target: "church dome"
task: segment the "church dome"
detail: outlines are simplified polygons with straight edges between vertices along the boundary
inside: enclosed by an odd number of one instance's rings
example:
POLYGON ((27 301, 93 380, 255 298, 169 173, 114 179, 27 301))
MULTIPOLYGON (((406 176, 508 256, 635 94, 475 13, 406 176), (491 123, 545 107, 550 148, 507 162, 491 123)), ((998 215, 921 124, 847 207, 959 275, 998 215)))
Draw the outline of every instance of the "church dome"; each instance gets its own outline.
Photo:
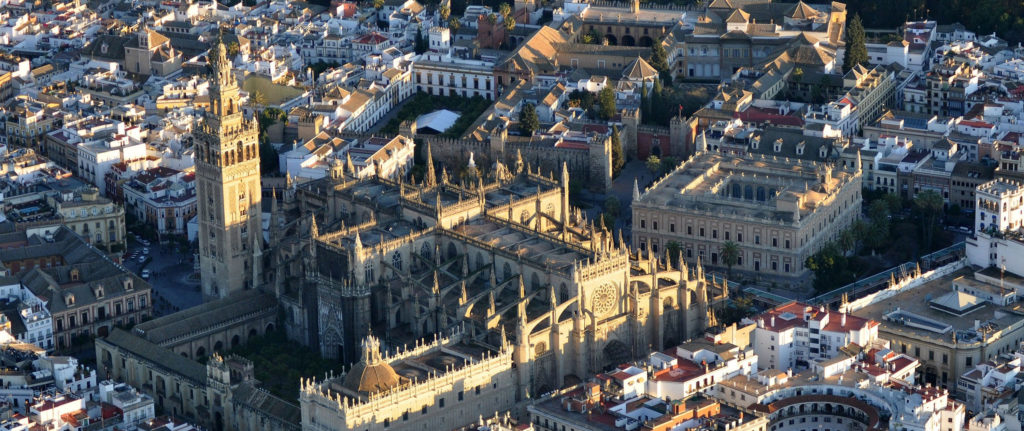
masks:
POLYGON ((406 379, 398 375, 392 367, 382 360, 379 348, 379 341, 371 335, 363 341, 363 356, 360 362, 354 365, 344 378, 343 386, 348 389, 361 395, 369 395, 384 392, 403 383, 406 379))

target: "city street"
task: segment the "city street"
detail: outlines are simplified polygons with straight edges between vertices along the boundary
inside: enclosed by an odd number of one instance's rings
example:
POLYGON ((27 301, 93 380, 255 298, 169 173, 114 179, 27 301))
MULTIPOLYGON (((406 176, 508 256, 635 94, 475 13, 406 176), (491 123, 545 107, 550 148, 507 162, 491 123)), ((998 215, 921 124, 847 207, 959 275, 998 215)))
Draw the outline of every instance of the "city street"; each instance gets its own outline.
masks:
MULTIPOLYGON (((193 270, 192 255, 181 255, 173 245, 162 245, 151 242, 149 249, 149 260, 142 264, 136 259, 125 259, 125 267, 141 276, 142 270, 147 269, 152 273, 148 281, 153 289, 153 296, 154 312, 156 316, 161 316, 198 305, 202 303, 199 280, 190 280, 193 270)), ((129 242, 129 254, 137 250, 141 250, 146 247, 132 238, 129 242)))

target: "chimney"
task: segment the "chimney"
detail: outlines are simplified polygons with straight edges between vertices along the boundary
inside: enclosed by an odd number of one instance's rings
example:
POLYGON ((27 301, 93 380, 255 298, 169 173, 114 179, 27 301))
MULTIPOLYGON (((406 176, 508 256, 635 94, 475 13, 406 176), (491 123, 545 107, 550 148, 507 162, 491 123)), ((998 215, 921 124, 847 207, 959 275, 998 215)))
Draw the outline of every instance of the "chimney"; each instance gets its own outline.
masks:
POLYGON ((845 329, 846 319, 846 312, 842 312, 841 315, 841 327, 844 327, 845 329))
POLYGON ((774 327, 775 325, 775 317, 773 314, 771 317, 771 326, 774 327))

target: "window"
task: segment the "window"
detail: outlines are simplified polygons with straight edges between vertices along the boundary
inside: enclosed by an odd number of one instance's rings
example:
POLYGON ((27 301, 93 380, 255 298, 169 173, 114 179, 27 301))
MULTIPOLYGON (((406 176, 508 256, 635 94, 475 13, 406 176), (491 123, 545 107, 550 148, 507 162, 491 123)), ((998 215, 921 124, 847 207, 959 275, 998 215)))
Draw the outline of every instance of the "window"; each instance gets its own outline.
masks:
POLYGON ((687 235, 691 235, 693 234, 692 230, 692 226, 687 226, 687 235))
POLYGON ((759 245, 760 243, 760 237, 759 235, 755 235, 755 244, 759 245))
POLYGON ((700 237, 704 237, 705 235, 705 230, 704 228, 700 228, 699 231, 699 235, 700 237))
POLYGON ((787 239, 786 241, 785 239, 785 248, 787 249, 791 248, 791 241, 787 239))
POLYGON ((645 220, 641 219, 640 222, 640 227, 642 228, 646 228, 646 225, 645 220))
POLYGON ((742 242, 743 240, 743 236, 741 232, 738 232, 737 235, 737 240, 738 242, 742 242))
POLYGON ((653 230, 658 230, 658 222, 656 221, 652 221, 652 226, 653 230))
POLYGON ((717 229, 713 229, 712 232, 712 237, 713 239, 717 239, 718 238, 717 229))
POLYGON ((778 239, 776 238, 772 238, 772 247, 778 247, 778 239))
POLYGON ((675 232, 675 225, 674 223, 670 223, 670 232, 675 232))

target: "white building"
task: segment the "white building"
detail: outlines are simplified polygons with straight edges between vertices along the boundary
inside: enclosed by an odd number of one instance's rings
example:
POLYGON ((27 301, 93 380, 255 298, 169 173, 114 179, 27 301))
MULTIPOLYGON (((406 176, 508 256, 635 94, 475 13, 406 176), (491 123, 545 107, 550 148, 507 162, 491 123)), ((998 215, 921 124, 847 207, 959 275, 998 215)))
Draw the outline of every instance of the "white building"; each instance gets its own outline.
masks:
POLYGON ((878 338, 878 322, 797 302, 791 302, 768 311, 753 318, 757 325, 753 337, 754 352, 757 356, 759 369, 791 369, 808 368, 813 361, 829 359, 840 353, 840 349, 852 343, 864 347, 878 338))
POLYGON ((129 429, 154 419, 155 415, 155 404, 153 398, 126 384, 107 380, 99 383, 99 400, 113 405, 122 411, 122 426, 129 429))
POLYGON ((647 384, 647 394, 658 398, 685 399, 697 394, 709 392, 715 383, 741 375, 754 375, 757 371, 757 357, 751 349, 743 350, 732 344, 715 344, 701 340, 694 340, 678 346, 672 351, 654 353, 648 358, 653 370, 647 384))
POLYGON ((428 42, 430 51, 424 53, 417 57, 413 65, 413 74, 417 91, 424 92, 433 95, 450 96, 457 95, 467 97, 480 96, 491 100, 495 99, 495 88, 493 72, 494 62, 489 60, 465 58, 452 53, 450 28, 434 27, 428 33, 428 42))
POLYGON ((98 188, 101 194, 107 194, 104 178, 106 173, 110 171, 111 166, 117 163, 142 159, 147 156, 147 145, 141 142, 141 131, 137 126, 127 128, 124 134, 115 134, 111 139, 96 143, 78 145, 78 175, 98 188))
POLYGON ((1024 185, 1016 181, 1004 179, 997 179, 978 186, 976 193, 976 232, 988 231, 993 232, 1016 231, 1020 229, 1024 220, 1024 185))
POLYGON ((1002 399, 1014 397, 1021 385, 1017 380, 1021 370, 1021 363, 1024 356, 1018 352, 1011 355, 1000 355, 991 360, 980 363, 968 371, 962 374, 957 382, 957 388, 969 409, 977 411, 1002 399))
POLYGON ((997 179, 979 186, 976 191, 976 212, 975 236, 967 239, 967 258, 972 265, 987 267, 994 266, 1013 274, 1024 275, 1024 240, 1020 237, 1024 229, 1024 185, 1018 182, 1004 179, 997 179))

